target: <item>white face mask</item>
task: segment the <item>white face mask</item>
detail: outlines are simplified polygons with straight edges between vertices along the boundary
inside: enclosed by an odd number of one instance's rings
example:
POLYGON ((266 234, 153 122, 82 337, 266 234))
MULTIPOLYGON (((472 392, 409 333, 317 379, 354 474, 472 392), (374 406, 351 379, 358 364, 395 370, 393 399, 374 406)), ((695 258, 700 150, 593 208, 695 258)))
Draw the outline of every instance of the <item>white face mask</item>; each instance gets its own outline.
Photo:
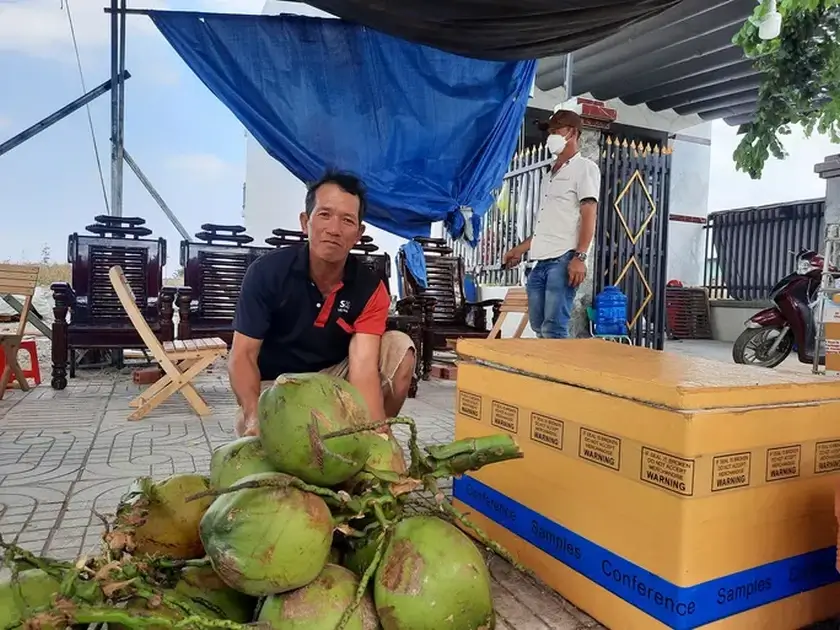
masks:
POLYGON ((550 134, 547 140, 547 144, 548 148, 552 155, 556 156, 562 153, 565 148, 567 144, 567 140, 564 136, 557 134, 550 134))

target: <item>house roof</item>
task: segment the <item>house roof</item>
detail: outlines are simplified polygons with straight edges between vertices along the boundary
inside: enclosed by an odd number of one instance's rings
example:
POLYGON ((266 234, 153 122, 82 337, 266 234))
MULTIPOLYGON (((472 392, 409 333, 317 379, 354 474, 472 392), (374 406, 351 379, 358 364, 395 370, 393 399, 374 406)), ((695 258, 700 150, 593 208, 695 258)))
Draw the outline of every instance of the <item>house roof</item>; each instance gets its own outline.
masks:
MULTIPOLYGON (((756 6, 756 0, 685 0, 653 17, 631 25, 574 53, 572 85, 574 94, 591 94, 600 101, 618 98, 628 105, 645 104, 655 111, 670 109, 681 115, 697 114, 704 120, 722 119, 732 126, 751 122, 755 113, 761 75, 753 69, 753 65, 731 41, 756 6)), ((538 66, 536 84, 544 92, 564 85, 566 55, 542 58, 538 66)))

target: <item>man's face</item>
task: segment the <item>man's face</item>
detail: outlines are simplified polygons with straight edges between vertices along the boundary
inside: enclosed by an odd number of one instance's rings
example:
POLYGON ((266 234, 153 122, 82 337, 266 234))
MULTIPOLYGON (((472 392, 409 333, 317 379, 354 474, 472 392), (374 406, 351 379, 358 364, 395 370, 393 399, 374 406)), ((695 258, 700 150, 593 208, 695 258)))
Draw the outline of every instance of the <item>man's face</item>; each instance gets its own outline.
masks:
POLYGON ((332 263, 343 262, 364 231, 359 219, 360 200, 356 196, 346 192, 334 183, 327 183, 318 188, 315 195, 315 207, 308 218, 305 212, 300 217, 302 230, 308 234, 310 251, 316 258, 332 263))

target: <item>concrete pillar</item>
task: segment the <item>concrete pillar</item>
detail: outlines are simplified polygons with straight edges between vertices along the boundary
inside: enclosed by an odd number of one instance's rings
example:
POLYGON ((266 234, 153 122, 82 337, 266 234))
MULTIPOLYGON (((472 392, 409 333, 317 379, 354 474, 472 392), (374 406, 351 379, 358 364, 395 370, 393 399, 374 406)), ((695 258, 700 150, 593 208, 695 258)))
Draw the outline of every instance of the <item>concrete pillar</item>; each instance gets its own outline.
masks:
MULTIPOLYGON (((814 169, 819 176, 826 181, 825 216, 825 244, 823 252, 827 255, 831 252, 830 260, 835 266, 840 267, 840 205, 840 154, 827 156, 823 163, 817 164, 814 169)), ((832 298, 832 306, 826 308, 826 323, 825 327, 826 369, 832 371, 840 371, 840 322, 834 321, 840 307, 837 293, 832 298)), ((835 278, 831 286, 837 286, 837 278, 835 278)))
MULTIPOLYGON (((578 97, 575 109, 582 117, 584 125, 580 140, 580 154, 599 165, 601 147, 600 143, 602 134, 617 117, 616 110, 606 107, 604 103, 578 97)), ((574 338, 589 337, 589 322, 586 308, 592 305, 594 297, 594 280, 593 276, 594 246, 590 248, 588 264, 589 269, 585 281, 579 288, 576 296, 569 327, 569 335, 574 338)))

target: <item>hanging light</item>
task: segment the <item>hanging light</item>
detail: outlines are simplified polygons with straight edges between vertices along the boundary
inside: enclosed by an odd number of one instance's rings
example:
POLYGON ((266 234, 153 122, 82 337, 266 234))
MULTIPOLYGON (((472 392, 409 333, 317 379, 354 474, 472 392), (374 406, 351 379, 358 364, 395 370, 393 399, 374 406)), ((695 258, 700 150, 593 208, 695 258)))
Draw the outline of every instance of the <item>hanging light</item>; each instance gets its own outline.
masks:
POLYGON ((767 11, 762 20, 759 26, 759 37, 763 40, 771 40, 776 38, 781 34, 782 17, 777 8, 776 0, 767 0, 767 11))

